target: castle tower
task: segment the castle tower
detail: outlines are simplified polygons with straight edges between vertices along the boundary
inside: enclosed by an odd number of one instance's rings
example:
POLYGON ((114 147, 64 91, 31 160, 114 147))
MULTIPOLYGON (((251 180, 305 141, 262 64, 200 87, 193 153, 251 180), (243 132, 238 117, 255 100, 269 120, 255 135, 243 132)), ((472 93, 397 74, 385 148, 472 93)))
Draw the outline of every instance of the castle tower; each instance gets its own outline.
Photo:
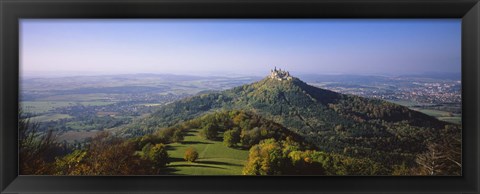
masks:
POLYGON ((272 79, 275 79, 280 81, 285 80, 292 80, 292 78, 289 72, 290 71, 281 70, 283 69, 279 68, 277 69, 275 65, 274 69, 271 69, 271 72, 269 76, 268 77, 272 79))

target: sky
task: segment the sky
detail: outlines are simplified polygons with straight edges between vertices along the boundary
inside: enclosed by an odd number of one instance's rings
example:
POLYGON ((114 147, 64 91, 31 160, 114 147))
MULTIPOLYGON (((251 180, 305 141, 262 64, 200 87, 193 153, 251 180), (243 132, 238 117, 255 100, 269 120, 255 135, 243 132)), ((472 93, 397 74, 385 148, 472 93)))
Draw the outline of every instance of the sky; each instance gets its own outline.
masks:
POLYGON ((110 20, 88 19, 21 19, 20 24, 20 66, 22 75, 70 75, 144 73, 194 74, 201 75, 265 75, 275 67, 288 70, 293 74, 335 74, 398 75, 437 72, 442 73, 448 72, 460 73, 461 65, 461 19, 317 19, 303 20, 267 19, 261 20, 217 19, 125 19, 110 20))

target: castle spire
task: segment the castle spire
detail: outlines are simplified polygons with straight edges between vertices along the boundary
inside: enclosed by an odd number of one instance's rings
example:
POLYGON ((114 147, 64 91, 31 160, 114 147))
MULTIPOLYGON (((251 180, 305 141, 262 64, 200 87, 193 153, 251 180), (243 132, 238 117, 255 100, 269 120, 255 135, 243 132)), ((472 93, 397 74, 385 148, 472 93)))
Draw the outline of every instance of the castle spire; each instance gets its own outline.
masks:
POLYGON ((269 76, 268 77, 272 79, 275 79, 280 81, 285 80, 292 80, 292 78, 289 72, 290 71, 283 70, 280 68, 278 68, 277 70, 276 65, 272 71, 271 69, 271 72, 269 76))

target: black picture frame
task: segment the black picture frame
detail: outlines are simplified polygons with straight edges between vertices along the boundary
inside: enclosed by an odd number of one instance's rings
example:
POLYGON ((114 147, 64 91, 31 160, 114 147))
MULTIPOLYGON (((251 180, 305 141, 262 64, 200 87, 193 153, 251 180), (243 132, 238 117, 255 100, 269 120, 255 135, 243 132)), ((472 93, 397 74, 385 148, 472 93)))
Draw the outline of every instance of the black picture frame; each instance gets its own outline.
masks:
POLYGON ((1 37, 0 73, 0 193, 91 193, 120 192, 131 193, 136 192, 175 193, 363 193, 479 193, 479 151, 480 73, 480 3, 476 0, 299 0, 146 0, 136 1, 126 0, 0 0, 1 37), (20 18, 462 18, 462 64, 463 140, 463 176, 415 177, 349 176, 327 177, 318 176, 296 177, 287 176, 283 177, 205 176, 32 176, 18 176, 17 128, 19 61, 19 22, 20 18))

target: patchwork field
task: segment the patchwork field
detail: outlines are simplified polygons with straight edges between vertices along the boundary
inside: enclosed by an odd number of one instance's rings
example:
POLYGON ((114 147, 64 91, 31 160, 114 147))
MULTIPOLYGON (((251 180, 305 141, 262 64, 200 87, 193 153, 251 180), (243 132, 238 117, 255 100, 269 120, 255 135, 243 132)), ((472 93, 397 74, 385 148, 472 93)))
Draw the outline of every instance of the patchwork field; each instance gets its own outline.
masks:
POLYGON ((37 122, 43 122, 56 121, 61 119, 72 118, 70 115, 66 114, 45 114, 43 115, 30 118, 32 121, 37 122))
POLYGON ((394 100, 396 101, 391 100, 389 101, 403 106, 406 106, 413 110, 418 111, 431 116, 435 117, 440 120, 456 124, 461 124, 462 118, 461 119, 461 114, 455 114, 450 112, 439 110, 424 108, 412 107, 414 106, 429 105, 425 103, 418 103, 410 101, 394 100))
POLYGON ((174 143, 169 145, 169 153, 171 160, 170 164, 166 166, 168 174, 183 175, 241 175, 244 164, 248 156, 248 150, 243 150, 228 148, 220 141, 214 141, 206 140, 198 135, 198 130, 191 130, 185 137, 184 143, 174 143), (194 163, 183 160, 185 150, 190 147, 194 147, 199 154, 198 160, 194 163))
POLYGON ((31 113, 42 113, 47 112, 54 109, 62 107, 66 107, 74 105, 74 103, 72 102, 64 102, 46 101, 23 101, 25 102, 21 102, 20 105, 22 107, 23 111, 31 113))
POLYGON ((462 115, 457 114, 449 113, 451 112, 442 111, 438 110, 413 108, 413 110, 415 110, 431 116, 435 117, 440 120, 448 122, 457 124, 461 124, 462 119, 461 116, 462 115))
POLYGON ((72 101, 72 99, 68 99, 64 98, 64 99, 57 101, 56 100, 50 101, 24 101, 20 103, 21 108, 22 107, 23 111, 31 113, 43 113, 59 108, 73 106, 79 104, 85 106, 102 106, 112 104, 115 102, 92 101, 83 101, 85 102, 72 101))

